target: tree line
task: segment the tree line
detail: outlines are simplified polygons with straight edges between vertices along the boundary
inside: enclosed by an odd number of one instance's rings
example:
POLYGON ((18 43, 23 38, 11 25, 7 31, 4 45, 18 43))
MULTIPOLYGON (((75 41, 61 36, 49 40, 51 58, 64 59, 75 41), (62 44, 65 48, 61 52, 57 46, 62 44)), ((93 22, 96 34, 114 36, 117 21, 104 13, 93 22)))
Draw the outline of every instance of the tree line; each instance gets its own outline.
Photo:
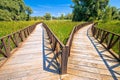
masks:
POLYGON ((72 20, 75 21, 86 21, 101 20, 107 21, 112 20, 120 20, 120 9, 118 9, 115 7, 110 6, 108 5, 109 1, 110 0, 73 0, 71 1, 75 4, 70 7, 73 8, 73 16, 72 20))
POLYGON ((32 9, 28 6, 26 6, 23 0, 0 0, 0 21, 14 21, 25 20, 29 20, 30 18, 30 14, 32 13, 32 9))
POLYGON ((105 21, 114 20, 120 20, 120 9, 118 9, 115 7, 107 5, 109 4, 109 0, 72 0, 72 1, 74 5, 69 6, 73 9, 73 12, 66 15, 62 14, 59 16, 58 17, 54 16, 53 16, 49 13, 47 13, 43 16, 39 16, 31 17, 30 14, 32 14, 32 9, 28 6, 25 5, 24 0, 0 0, 0 21, 13 21, 28 20, 26 21, 31 20, 49 20, 53 19, 58 20, 62 20, 67 19, 65 20, 80 21, 86 21, 101 20, 105 21))
POLYGON ((64 14, 60 14, 62 15, 55 17, 57 16, 53 16, 49 13, 45 13, 45 15, 41 16, 35 16, 30 18, 30 20, 72 20, 72 17, 74 15, 69 13, 65 15, 64 14))

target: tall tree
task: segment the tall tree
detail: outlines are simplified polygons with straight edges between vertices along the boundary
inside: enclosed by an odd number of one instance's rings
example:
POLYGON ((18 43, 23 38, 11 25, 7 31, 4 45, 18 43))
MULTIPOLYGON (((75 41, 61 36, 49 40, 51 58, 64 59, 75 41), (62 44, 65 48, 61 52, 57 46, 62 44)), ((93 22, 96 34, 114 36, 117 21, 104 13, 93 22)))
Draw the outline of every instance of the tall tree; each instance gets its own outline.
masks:
POLYGON ((9 20, 7 21, 12 20, 26 20, 27 16, 27 15, 26 11, 27 13, 26 7, 27 7, 24 2, 23 0, 0 0, 0 12, 3 12, 1 14, 3 15, 0 15, 0 20, 9 20), (3 13, 8 13, 6 14, 3 13))
POLYGON ((61 13, 60 19, 63 20, 65 18, 63 13, 62 15, 61 13))
POLYGON ((112 10, 110 6, 106 7, 106 9, 104 13, 103 18, 104 21, 108 21, 112 20, 112 10))
POLYGON ((102 13, 105 9, 108 4, 109 0, 72 0, 74 4, 74 6, 72 6, 73 10, 73 21, 78 21, 85 20, 85 21, 89 20, 100 19, 102 15, 102 13))
POLYGON ((112 20, 119 19, 120 17, 120 13, 119 15, 120 9, 118 9, 115 7, 111 7, 112 15, 111 13, 112 17, 112 20))
POLYGON ((46 20, 50 20, 52 17, 50 13, 46 13, 44 16, 44 17, 46 20))
POLYGON ((30 7, 26 7, 27 17, 27 21, 30 20, 30 14, 32 14, 32 9, 30 7))

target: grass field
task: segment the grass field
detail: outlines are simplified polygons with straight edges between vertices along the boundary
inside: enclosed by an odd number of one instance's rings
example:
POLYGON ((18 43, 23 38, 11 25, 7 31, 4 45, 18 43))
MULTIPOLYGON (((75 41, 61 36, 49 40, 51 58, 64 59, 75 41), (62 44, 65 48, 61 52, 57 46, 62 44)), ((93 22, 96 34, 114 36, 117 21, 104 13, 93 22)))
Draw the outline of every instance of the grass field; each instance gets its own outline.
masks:
POLYGON ((4 36, 17 31, 24 28, 37 22, 38 21, 20 21, 16 22, 0 22, 0 37, 4 36))
MULTIPOLYGON (((78 22, 64 21, 60 20, 62 21, 58 20, 60 21, 44 21, 55 34, 60 40, 62 42, 65 44, 66 44, 67 40, 68 39, 71 32, 74 26, 78 25, 79 24, 84 23, 82 22, 78 22)), ((4 36, 19 30, 35 23, 39 21, 20 21, 18 22, 0 22, 0 37, 4 36)), ((105 22, 107 23, 101 22, 99 22, 98 27, 108 31, 113 32, 120 35, 120 21, 113 21, 109 22, 105 22)), ((118 47, 116 46, 112 48, 114 49, 113 50, 117 53, 119 52, 118 47)))
MULTIPOLYGON (((104 23, 106 22, 100 22, 98 23, 98 27, 104 29, 104 30, 112 32, 116 34, 120 35, 120 21, 112 21, 108 22, 104 23)), ((117 43, 112 49, 117 53, 119 54, 119 48, 118 47, 119 43, 117 43)))
POLYGON ((62 42, 65 44, 66 44, 67 40, 68 39, 71 32, 74 26, 78 25, 79 24, 83 23, 84 22, 79 22, 65 21, 45 21, 45 22, 49 27, 55 34, 60 40, 62 42))
MULTIPOLYGON (((44 21, 50 28, 61 41, 65 44, 66 43, 69 36, 74 26, 75 26, 81 23, 82 22, 78 22, 66 21, 62 20, 56 21, 52 20, 54 21, 44 21)), ((38 21, 19 21, 17 22, 0 22, 0 37, 5 36, 9 34, 17 31, 24 28, 37 22, 38 21)))

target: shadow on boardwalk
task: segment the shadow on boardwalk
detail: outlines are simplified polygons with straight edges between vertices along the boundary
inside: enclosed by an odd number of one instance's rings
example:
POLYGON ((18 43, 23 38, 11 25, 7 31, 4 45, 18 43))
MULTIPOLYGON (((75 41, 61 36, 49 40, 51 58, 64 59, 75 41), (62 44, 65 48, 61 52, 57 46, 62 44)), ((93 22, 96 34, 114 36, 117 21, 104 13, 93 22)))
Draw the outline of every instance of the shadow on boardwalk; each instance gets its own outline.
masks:
POLYGON ((103 47, 92 35, 90 31, 90 27, 87 32, 87 35, 93 45, 98 53, 102 59, 104 63, 107 67, 111 74, 114 80, 118 80, 120 79, 120 66, 120 62, 116 59, 103 47), (118 79, 118 78, 119 78, 119 79, 118 79))
POLYGON ((56 60, 58 55, 54 53, 51 47, 49 40, 48 36, 47 38, 47 34, 43 29, 43 38, 44 36, 43 40, 44 38, 43 43, 43 69, 46 71, 54 73, 60 74, 60 66, 58 65, 60 65, 57 60, 56 60))

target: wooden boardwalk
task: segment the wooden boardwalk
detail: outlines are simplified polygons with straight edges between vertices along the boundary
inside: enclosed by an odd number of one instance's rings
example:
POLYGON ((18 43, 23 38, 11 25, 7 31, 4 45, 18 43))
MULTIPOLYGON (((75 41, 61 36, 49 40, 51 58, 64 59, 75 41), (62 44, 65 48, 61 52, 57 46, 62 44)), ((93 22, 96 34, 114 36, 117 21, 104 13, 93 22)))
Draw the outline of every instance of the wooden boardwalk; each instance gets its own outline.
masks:
MULTIPOLYGON (((94 47, 91 42, 89 38, 89 34, 88 36, 87 32, 91 25, 88 26, 84 27, 77 32, 74 36, 72 44, 72 48, 70 54, 70 56, 68 62, 67 74, 63 76, 62 77, 63 80, 120 80, 120 63, 116 61, 117 62, 113 62, 111 59, 108 63, 112 65, 113 64, 117 64, 117 66, 115 67, 117 67, 116 71, 119 73, 116 75, 111 74, 107 67, 107 66, 104 61, 100 56, 99 54, 94 47)), ((110 57, 112 56, 106 51, 104 54, 108 55, 110 57)), ((100 46, 100 44, 96 42, 97 44, 96 45, 100 46)))
POLYGON ((63 75, 59 75, 59 68, 56 60, 54 56, 56 56, 55 55, 52 50, 50 44, 46 31, 43 29, 42 24, 38 24, 36 28, 32 34, 30 35, 26 41, 22 43, 22 45, 4 64, 0 69, 0 80, 120 80, 120 63, 119 63, 106 51, 104 49, 92 36, 86 33, 91 25, 83 27, 75 34, 73 39, 72 46, 70 53, 70 56, 68 60, 67 74, 63 75), (94 43, 94 47, 93 45, 94 43))
MULTIPOLYGON (((46 69, 47 63, 47 61, 45 66, 44 64, 45 60, 44 58, 45 52, 43 55, 43 35, 45 33, 46 34, 44 30, 44 33, 43 32, 43 30, 41 24, 39 24, 34 31, 23 44, 8 60, 0 69, 0 80, 49 80, 47 79, 52 80, 57 80, 59 79, 59 75, 55 73, 49 71, 49 67, 47 68, 46 69)), ((44 36, 46 39, 47 35, 44 35, 44 36)), ((46 43, 47 47, 48 46, 50 45, 46 43)), ((51 51, 46 51, 49 52, 51 51)))

